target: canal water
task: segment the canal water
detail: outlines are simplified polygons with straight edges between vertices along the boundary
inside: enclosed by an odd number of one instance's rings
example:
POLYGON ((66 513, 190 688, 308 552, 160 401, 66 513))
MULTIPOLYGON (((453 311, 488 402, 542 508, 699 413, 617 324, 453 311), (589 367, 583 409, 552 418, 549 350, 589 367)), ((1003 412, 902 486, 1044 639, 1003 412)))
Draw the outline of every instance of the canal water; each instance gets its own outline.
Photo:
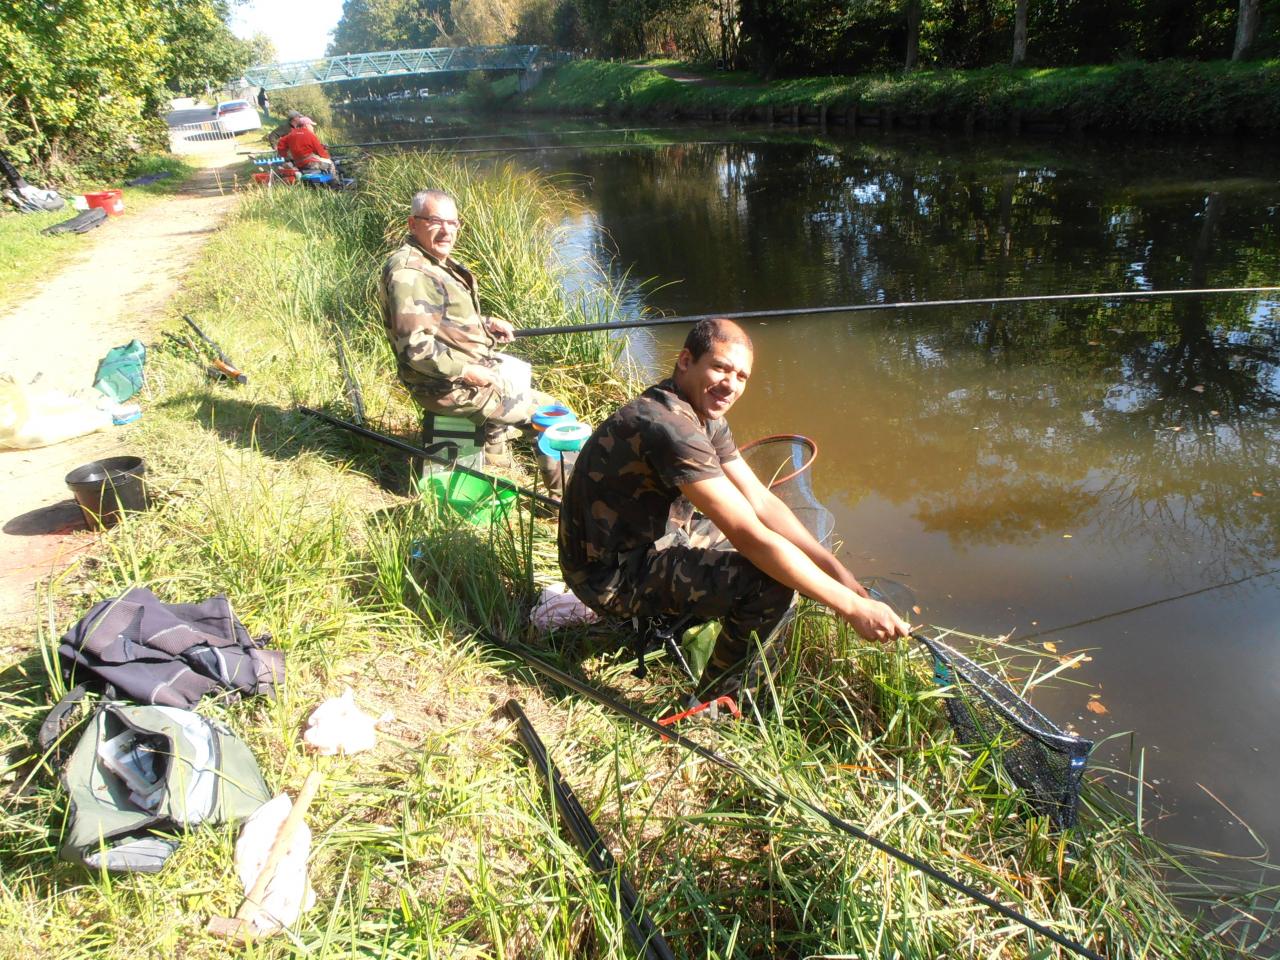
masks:
MULTIPOLYGON (((1223 295, 922 307, 745 321, 756 346, 755 374, 730 420, 739 441, 775 432, 802 432, 817 441, 814 491, 834 514, 846 564, 857 574, 890 578, 909 587, 920 610, 911 619, 1006 641, 997 650, 1022 679, 1076 661, 1030 693, 1032 702, 1064 727, 1100 742, 1092 767, 1122 772, 1112 781, 1136 795, 1123 773, 1145 771, 1144 828, 1162 838, 1244 856, 1263 853, 1253 835, 1280 846, 1280 446, 1280 294, 1223 295)), ((1186 145, 1125 140, 975 139, 958 136, 706 126, 624 131, 582 121, 449 130, 384 120, 378 136, 473 136, 452 146, 506 151, 498 156, 563 177, 582 197, 582 209, 567 219, 566 257, 584 270, 603 262, 633 304, 675 314, 1064 293, 1280 285, 1280 183, 1274 150, 1228 141, 1186 145)), ((658 375, 668 368, 687 327, 633 335, 633 352, 658 375)))

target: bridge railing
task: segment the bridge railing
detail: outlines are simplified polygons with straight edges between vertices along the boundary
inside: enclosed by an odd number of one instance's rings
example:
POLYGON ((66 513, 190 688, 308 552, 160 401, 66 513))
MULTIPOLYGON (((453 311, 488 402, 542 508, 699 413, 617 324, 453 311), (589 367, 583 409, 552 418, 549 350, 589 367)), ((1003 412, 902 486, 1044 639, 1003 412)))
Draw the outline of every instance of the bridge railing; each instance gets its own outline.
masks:
POLYGON ((309 84, 326 83, 390 76, 478 70, 526 70, 537 60, 539 49, 537 45, 509 46, 447 47, 365 53, 309 60, 257 65, 245 71, 245 85, 262 87, 268 90, 309 84))

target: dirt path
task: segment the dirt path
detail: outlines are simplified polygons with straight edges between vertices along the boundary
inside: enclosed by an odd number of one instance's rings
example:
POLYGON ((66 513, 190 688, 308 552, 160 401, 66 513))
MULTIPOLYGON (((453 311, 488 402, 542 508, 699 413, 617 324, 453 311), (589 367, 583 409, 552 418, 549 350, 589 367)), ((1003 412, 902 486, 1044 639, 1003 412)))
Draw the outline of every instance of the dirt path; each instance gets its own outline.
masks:
MULTIPOLYGON (((40 384, 70 392, 91 386, 98 360, 111 348, 137 338, 146 342, 182 283, 186 270, 234 204, 234 195, 223 191, 218 165, 202 169, 179 193, 107 222, 93 237, 95 242, 0 319, 0 369, 24 381, 42 373, 40 384)), ((34 615, 37 580, 58 571, 94 541, 64 483, 65 474, 77 466, 102 457, 128 453, 131 427, 125 426, 47 447, 30 450, 0 450, 0 624, 0 628, 34 615)))
POLYGON ((678 82, 705 87, 731 87, 743 88, 768 86, 761 82, 752 83, 726 82, 718 79, 677 67, 668 66, 648 67, 644 65, 637 65, 637 69, 652 69, 665 76, 678 82))

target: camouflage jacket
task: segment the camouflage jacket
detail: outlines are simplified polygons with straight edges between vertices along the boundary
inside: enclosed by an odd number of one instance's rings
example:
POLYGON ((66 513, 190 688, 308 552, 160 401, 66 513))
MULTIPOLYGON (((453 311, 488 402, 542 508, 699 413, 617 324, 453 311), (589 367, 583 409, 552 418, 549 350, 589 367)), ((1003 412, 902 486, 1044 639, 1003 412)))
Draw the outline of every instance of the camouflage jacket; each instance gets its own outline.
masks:
POLYGON ((397 358, 398 376, 409 390, 435 396, 448 392, 469 364, 494 364, 496 339, 483 327, 485 318, 480 312, 474 277, 466 268, 450 258, 442 262, 425 252, 412 238, 390 256, 383 268, 380 285, 385 329, 397 358))
POLYGON ((618 410, 597 429, 580 452, 562 501, 559 530, 559 558, 566 584, 587 603, 608 605, 620 587, 638 577, 646 553, 662 538, 679 529, 687 529, 695 511, 680 491, 678 486, 722 475, 722 464, 739 456, 729 428, 724 419, 701 423, 689 404, 680 395, 670 378, 647 389, 643 394, 618 410))

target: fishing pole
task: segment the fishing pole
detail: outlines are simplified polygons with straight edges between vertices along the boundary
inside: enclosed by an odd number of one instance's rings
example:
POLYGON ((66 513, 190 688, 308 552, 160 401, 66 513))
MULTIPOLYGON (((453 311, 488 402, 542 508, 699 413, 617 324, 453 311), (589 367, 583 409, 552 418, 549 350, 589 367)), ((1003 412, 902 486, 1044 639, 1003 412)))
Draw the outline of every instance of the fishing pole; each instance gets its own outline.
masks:
POLYGON ((820 819, 837 831, 854 837, 914 869, 1089 960, 1107 960, 1102 955, 1034 920, 911 854, 883 841, 810 801, 787 793, 776 784, 751 772, 736 762, 653 720, 626 704, 540 659, 482 629, 474 629, 473 635, 476 639, 511 654, 531 668, 657 735, 665 741, 669 740, 738 777, 777 804, 795 807, 820 819))
POLYGON ((1181 593, 1050 628, 1019 636, 1019 643, 1051 634, 1064 632, 1165 604, 1238 585, 1257 579, 1280 574, 1280 566, 1268 569, 1181 593))
MULTIPOLYGON (((854 837, 1004 916, 1019 923, 1088 960, 1106 960, 1101 955, 1032 919, 918 858, 887 843, 807 800, 789 795, 775 784, 753 774, 737 763, 657 722, 619 701, 515 646, 479 629, 473 634, 479 639, 516 657, 530 667, 564 686, 581 694, 667 740, 672 741, 744 780, 780 805, 794 806, 819 818, 836 830, 854 837)), ((300 412, 356 434, 453 468, 552 506, 559 507, 559 501, 524 489, 509 481, 448 461, 412 444, 356 425, 300 404, 300 412)))
POLYGON ((560 506, 559 500, 526 489, 508 480, 469 467, 408 442, 341 419, 300 404, 297 411, 358 435, 378 442, 451 469, 485 481, 497 487, 514 492, 558 510, 560 506))
POLYGON ((749 145, 765 143, 761 140, 706 140, 704 141, 678 141, 655 143, 621 142, 598 144, 581 144, 471 148, 451 150, 449 155, 532 152, 544 152, 566 150, 575 150, 580 151, 645 147, 690 146, 749 145))
MULTIPOLYGON (((357 143, 331 145, 332 149, 362 148, 411 144, 452 142, 468 140, 537 135, 543 131, 534 131, 520 132, 513 132, 478 135, 469 135, 361 142, 357 143)), ((627 128, 615 128, 596 130, 548 131, 550 135, 565 136, 595 133, 607 134, 675 129, 671 126, 655 126, 653 127, 627 128)))
POLYGON ((614 899, 622 909, 624 922, 635 946, 643 954, 644 960, 675 960, 675 956, 662 935, 644 911, 638 893, 627 877, 619 869, 615 860, 569 785, 563 778, 531 722, 515 699, 509 699, 505 707, 506 714, 516 723, 518 736, 551 789, 556 809, 594 873, 606 882, 614 899))
POLYGON ((676 324, 691 324, 707 319, 752 319, 823 314, 954 306, 1103 299, 1116 299, 1236 293, 1263 293, 1280 291, 1278 286, 1119 291, 913 301, 776 309, 649 318, 635 321, 595 323, 516 329, 515 337, 531 337, 583 332, 617 330, 676 324))

